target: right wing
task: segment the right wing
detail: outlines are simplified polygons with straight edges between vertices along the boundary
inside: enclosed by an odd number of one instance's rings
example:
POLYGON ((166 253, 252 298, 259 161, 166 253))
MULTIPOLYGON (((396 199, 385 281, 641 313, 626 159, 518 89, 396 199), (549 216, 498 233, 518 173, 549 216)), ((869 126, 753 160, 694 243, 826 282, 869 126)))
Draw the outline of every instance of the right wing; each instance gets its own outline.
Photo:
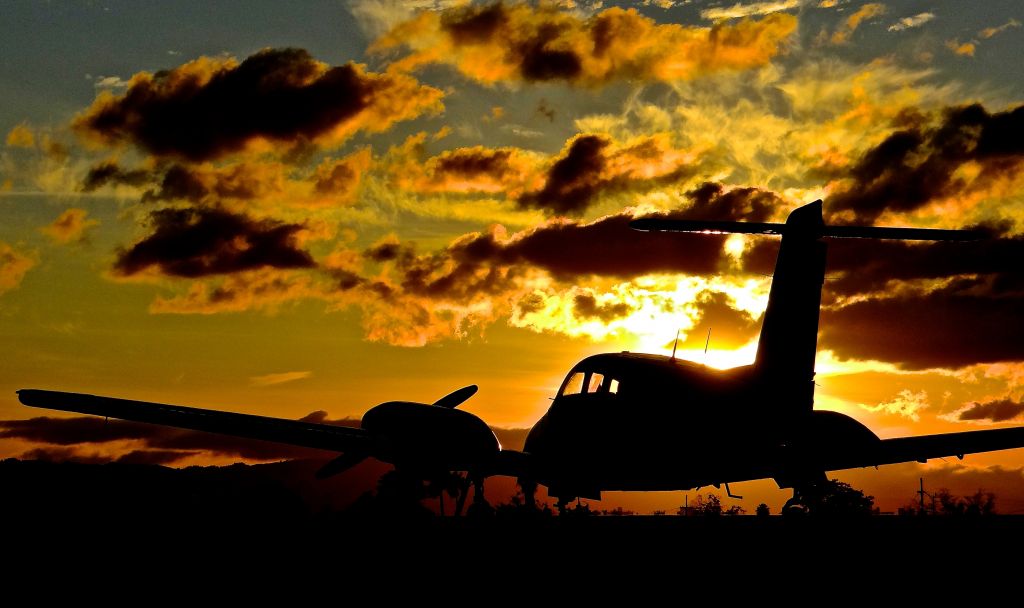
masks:
POLYGON ((189 407, 154 403, 75 393, 34 389, 22 389, 17 392, 20 402, 28 406, 88 414, 126 420, 228 435, 338 452, 365 451, 371 441, 370 434, 363 429, 189 407))
POLYGON ((953 456, 961 458, 966 454, 978 453, 1024 447, 1024 427, 959 432, 878 440, 876 444, 849 448, 825 449, 821 455, 823 470, 836 470, 917 461, 923 463, 929 459, 953 456))

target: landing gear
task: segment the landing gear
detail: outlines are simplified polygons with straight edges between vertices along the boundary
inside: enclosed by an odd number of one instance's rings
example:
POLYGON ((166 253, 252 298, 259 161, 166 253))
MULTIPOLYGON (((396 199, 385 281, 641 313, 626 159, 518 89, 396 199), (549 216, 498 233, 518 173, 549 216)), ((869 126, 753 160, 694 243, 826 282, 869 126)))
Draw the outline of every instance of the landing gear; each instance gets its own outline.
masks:
POLYGON ((460 476, 460 480, 458 490, 458 494, 456 502, 456 506, 454 515, 458 517, 462 515, 463 509, 471 486, 471 482, 468 476, 460 476))
POLYGON ((536 509, 536 500, 537 482, 531 479, 521 477, 516 480, 521 489, 524 500, 524 507, 531 511, 536 509))
POLYGON ((468 510, 467 515, 473 517, 479 517, 492 515, 494 511, 493 507, 487 502, 484 493, 484 477, 480 476, 472 476, 472 482, 474 493, 473 501, 468 510))
POLYGON ((820 508, 824 492, 824 487, 828 480, 824 473, 809 478, 793 484, 793 496, 783 505, 782 512, 783 516, 801 516, 816 513, 820 508))
POLYGON ((568 510, 568 504, 574 500, 576 500, 576 497, 560 496, 556 503, 556 507, 560 516, 566 514, 568 510))

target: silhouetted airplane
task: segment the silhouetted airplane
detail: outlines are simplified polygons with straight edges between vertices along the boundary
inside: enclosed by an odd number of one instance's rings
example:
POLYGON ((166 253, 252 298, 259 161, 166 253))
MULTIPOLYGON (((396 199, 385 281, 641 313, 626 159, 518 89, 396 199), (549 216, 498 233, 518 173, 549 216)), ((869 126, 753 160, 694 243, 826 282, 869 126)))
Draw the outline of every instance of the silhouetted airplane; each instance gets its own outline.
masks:
POLYGON ((786 510, 812 510, 821 493, 826 472, 1012 448, 1024 446, 1024 427, 908 437, 883 440, 848 415, 813 409, 814 370, 827 238, 869 238, 923 240, 972 240, 981 235, 966 231, 824 225, 820 200, 792 211, 785 224, 641 219, 631 224, 636 230, 782 235, 782 240, 754 364, 721 371, 668 356, 622 352, 589 356, 570 370, 547 413, 530 430, 523 451, 502 450, 491 429, 478 417, 455 408, 477 392, 476 386, 467 386, 430 404, 396 401, 383 403, 365 412, 360 429, 72 393, 27 389, 17 392, 25 405, 159 424, 342 452, 317 474, 321 477, 337 474, 370 457, 393 464, 397 470, 425 479, 455 471, 465 471, 475 487, 474 502, 482 501, 484 478, 494 475, 517 476, 530 504, 538 482, 563 505, 577 497, 600 498, 602 491, 684 490, 733 482, 769 478, 795 492, 786 510))

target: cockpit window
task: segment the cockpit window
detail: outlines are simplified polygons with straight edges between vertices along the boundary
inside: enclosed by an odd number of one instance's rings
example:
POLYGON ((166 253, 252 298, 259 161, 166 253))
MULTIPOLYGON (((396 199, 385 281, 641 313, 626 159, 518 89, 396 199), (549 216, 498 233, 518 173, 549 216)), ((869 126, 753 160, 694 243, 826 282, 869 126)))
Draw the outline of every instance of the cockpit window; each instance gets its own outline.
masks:
POLYGON ((619 381, 605 374, 591 371, 578 371, 571 374, 567 380, 560 394, 562 396, 584 394, 618 394, 620 385, 619 381))
POLYGON ((577 372, 572 374, 566 383, 561 395, 571 395, 583 392, 584 374, 583 372, 577 372))

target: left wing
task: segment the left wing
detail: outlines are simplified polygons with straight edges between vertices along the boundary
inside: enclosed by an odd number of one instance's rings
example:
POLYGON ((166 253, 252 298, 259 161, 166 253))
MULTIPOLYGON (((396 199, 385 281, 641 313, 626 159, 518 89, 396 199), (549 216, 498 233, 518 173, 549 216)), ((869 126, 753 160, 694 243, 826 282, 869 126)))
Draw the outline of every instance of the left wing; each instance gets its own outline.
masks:
POLYGON ((22 389, 17 392, 20 402, 27 406, 73 412, 221 434, 339 452, 354 450, 365 452, 371 440, 370 434, 362 429, 206 409, 129 400, 76 393, 31 389, 22 389))
POLYGON ((824 470, 834 470, 864 467, 915 461, 924 462, 929 459, 950 456, 961 458, 966 454, 978 453, 1024 447, 1024 427, 1009 428, 928 435, 880 440, 873 444, 827 450, 820 455, 824 470))

